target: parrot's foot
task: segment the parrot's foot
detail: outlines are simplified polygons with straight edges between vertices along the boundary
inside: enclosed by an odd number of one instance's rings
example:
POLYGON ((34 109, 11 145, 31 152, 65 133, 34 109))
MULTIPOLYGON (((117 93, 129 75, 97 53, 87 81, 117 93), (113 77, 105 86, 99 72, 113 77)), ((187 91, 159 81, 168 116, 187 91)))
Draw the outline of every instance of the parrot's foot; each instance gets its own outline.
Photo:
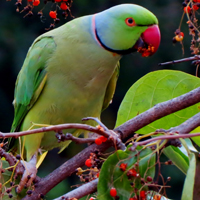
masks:
MULTIPOLYGON (((85 117, 87 118, 83 118, 82 121, 91 120, 92 120, 96 121, 99 125, 98 124, 97 128, 103 131, 106 131, 108 134, 108 140, 112 140, 117 149, 120 149, 125 151, 126 147, 124 143, 122 141, 120 135, 119 135, 113 131, 108 129, 98 118, 92 117, 85 117)), ((90 133, 90 137, 95 138, 93 137, 97 138, 98 134, 94 133, 92 133, 92 136, 90 133)))
POLYGON ((21 192, 25 185, 28 187, 30 187, 33 181, 36 177, 37 171, 36 164, 37 160, 37 156, 35 155, 34 155, 29 162, 27 162, 22 160, 21 163, 22 164, 24 168, 20 168, 16 169, 16 174, 23 174, 19 184, 17 188, 16 187, 16 192, 19 193, 21 192), (25 167, 25 171, 24 169, 25 167), (23 170, 23 173, 22 171, 23 170))

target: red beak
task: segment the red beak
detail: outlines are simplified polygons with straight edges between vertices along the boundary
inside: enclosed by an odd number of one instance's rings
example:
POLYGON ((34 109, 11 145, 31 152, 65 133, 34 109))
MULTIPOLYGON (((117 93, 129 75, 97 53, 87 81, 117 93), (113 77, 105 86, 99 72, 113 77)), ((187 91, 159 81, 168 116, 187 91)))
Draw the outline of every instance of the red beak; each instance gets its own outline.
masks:
POLYGON ((160 38, 161 40, 160 31, 158 25, 151 25, 153 26, 149 26, 141 36, 137 43, 136 43, 135 47, 137 47, 138 52, 142 54, 143 57, 147 57, 153 55, 157 50, 160 44, 160 38))

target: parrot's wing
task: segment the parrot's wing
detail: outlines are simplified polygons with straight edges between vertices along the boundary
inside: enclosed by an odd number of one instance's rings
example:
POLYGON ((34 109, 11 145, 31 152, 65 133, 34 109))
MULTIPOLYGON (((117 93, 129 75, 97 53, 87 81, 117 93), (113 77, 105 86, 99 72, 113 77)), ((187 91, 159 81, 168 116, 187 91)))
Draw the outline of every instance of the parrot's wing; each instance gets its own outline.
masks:
POLYGON ((34 104, 36 102, 42 91, 46 82, 47 76, 46 68, 48 63, 48 59, 49 59, 56 48, 56 45, 52 37, 43 37, 34 42, 29 51, 17 79, 15 89, 15 97, 13 102, 15 110, 14 120, 11 128, 11 132, 18 131, 23 120, 26 115, 30 109, 34 104))
POLYGON ((115 92, 117 82, 119 74, 120 65, 119 61, 116 66, 115 70, 110 80, 106 89, 106 94, 105 92, 104 100, 102 108, 102 111, 106 109, 109 105, 111 102, 115 92))

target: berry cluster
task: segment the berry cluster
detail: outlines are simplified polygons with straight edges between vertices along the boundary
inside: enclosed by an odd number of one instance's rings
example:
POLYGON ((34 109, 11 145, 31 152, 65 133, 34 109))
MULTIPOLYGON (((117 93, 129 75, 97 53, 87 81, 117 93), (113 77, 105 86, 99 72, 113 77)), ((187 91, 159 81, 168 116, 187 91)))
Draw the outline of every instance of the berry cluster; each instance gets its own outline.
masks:
POLYGON ((101 166, 103 162, 104 161, 100 159, 101 153, 98 151, 93 152, 95 153, 90 153, 90 155, 89 160, 88 158, 85 162, 85 164, 88 168, 95 167, 96 167, 100 169, 101 166))
MULTIPOLYGON (((197 55, 199 52, 200 33, 200 32, 198 28, 199 27, 198 20, 196 16, 197 15, 199 14, 198 11, 200 7, 200 0, 184 0, 183 4, 182 2, 183 10, 183 11, 187 18, 187 23, 189 30, 189 35, 191 35, 192 36, 190 49, 192 52, 192 54, 197 55)), ((179 28, 175 31, 175 35, 173 38, 173 43, 179 42, 182 44, 182 48, 183 46, 182 40, 184 39, 184 34, 185 33, 181 32, 182 17, 181 22, 179 28)))
POLYGON ((182 3, 184 12, 189 14, 190 15, 191 15, 193 11, 197 11, 199 9, 200 5, 200 0, 195 0, 191 1, 187 0, 182 3))
POLYGON ((97 145, 101 145, 102 143, 107 141, 107 138, 103 136, 101 136, 97 138, 96 137, 95 142, 97 145))
POLYGON ((23 2, 22 0, 17 0, 15 4, 17 7, 16 11, 21 13, 24 12, 26 13, 24 17, 28 16, 30 17, 34 15, 33 10, 40 5, 43 6, 37 13, 38 16, 40 17, 41 21, 44 21, 45 17, 43 15, 43 10, 44 10, 46 5, 48 4, 52 4, 51 8, 53 9, 49 11, 49 16, 52 20, 53 18, 53 22, 50 26, 49 29, 51 29, 55 27, 55 24, 59 22, 61 18, 57 17, 60 15, 60 12, 65 19, 66 19, 68 15, 72 16, 70 8, 71 8, 73 0, 43 0, 42 4, 40 0, 29 0, 23 2), (22 6, 24 2, 26 2, 26 4, 24 7, 22 6), (23 9, 19 9, 22 7, 23 7, 23 9))
POLYGON ((82 183, 83 182, 88 182, 93 180, 99 177, 100 169, 103 162, 104 161, 100 159, 100 157, 101 155, 99 151, 95 151, 94 153, 90 153, 90 157, 85 161, 85 165, 90 169, 83 170, 82 168, 77 168, 76 176, 77 175, 78 175, 82 183), (84 172, 90 172, 86 174, 84 172))
MULTIPOLYGON (((151 195, 152 200, 161 200, 162 195, 155 193, 151 194, 153 193, 150 191, 148 191, 148 186, 155 185, 155 187, 158 186, 156 182, 156 180, 155 182, 151 176, 149 176, 141 177, 140 173, 139 172, 139 161, 137 161, 132 167, 128 166, 128 163, 124 162, 121 162, 119 165, 119 169, 123 172, 124 172, 130 182, 130 185, 133 189, 133 194, 129 194, 132 196, 127 200, 144 200, 148 199, 147 195, 148 193, 150 197, 151 195), (141 183, 139 187, 137 186, 139 182, 141 183)), ((116 200, 120 200, 120 197, 116 194, 118 194, 117 190, 118 189, 113 186, 110 190, 110 196, 114 198, 116 200)), ((172 163, 170 160, 165 162, 165 165, 171 165, 172 163)), ((170 181, 170 178, 168 178, 167 181, 170 181)))
MULTIPOLYGON (((129 200, 139 200, 139 198, 142 200, 146 200, 146 196, 147 198, 146 193, 147 195, 146 191, 142 190, 139 192, 139 197, 135 196, 136 197, 130 197, 129 200)), ((112 187, 110 190, 110 195, 112 198, 113 196, 115 200, 119 200, 120 198, 121 197, 117 196, 117 191, 115 187, 112 187)), ((160 195, 160 199, 157 198, 157 199, 154 198, 154 200, 158 200, 162 199, 161 198, 160 194, 159 197, 160 195)))

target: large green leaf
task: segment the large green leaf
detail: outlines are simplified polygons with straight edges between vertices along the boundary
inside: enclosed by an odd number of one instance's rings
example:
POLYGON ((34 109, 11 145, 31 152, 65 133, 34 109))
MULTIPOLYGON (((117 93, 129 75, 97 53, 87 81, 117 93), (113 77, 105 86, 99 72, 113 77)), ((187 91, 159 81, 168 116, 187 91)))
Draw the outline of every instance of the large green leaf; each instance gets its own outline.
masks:
MULTIPOLYGON (((101 169, 101 171, 98 184, 98 199, 113 200, 113 197, 110 196, 110 190, 112 187, 116 188, 117 192, 117 194, 120 198, 120 200, 126 200, 130 198, 130 197, 134 195, 134 190, 132 186, 131 187, 131 182, 134 182, 134 188, 140 189, 142 186, 141 182, 141 178, 145 178, 143 179, 146 180, 147 176, 151 176, 153 178, 155 174, 155 154, 153 154, 151 149, 147 148, 141 151, 141 147, 138 147, 136 151, 133 152, 128 150, 125 151, 119 150, 112 155, 108 157, 108 158, 104 163, 101 169), (131 168, 135 168, 139 174, 140 175, 138 178, 128 179, 127 173, 131 168), (127 167, 125 171, 120 170, 120 164, 123 163, 127 164, 127 167), (136 169, 135 165, 139 160, 139 167, 140 168, 136 169), (140 152, 139 154, 137 153, 140 152)), ((143 186, 143 190, 147 190, 147 188, 143 186)))
POLYGON ((183 193, 182 191, 182 196, 181 200, 188 200, 195 199, 193 200, 199 199, 200 193, 200 189, 199 184, 200 186, 200 180, 199 176, 200 172, 200 165, 199 154, 197 153, 190 153, 190 162, 189 167, 186 178, 184 184, 183 193))
MULTIPOLYGON (((192 90, 200 86, 200 80, 199 78, 186 73, 180 71, 170 70, 158 70, 160 71, 155 71, 148 74, 143 77, 136 82, 129 90, 125 96, 121 104, 119 109, 117 118, 116 127, 122 124, 128 120, 145 111, 157 104, 171 99, 175 97, 179 96, 192 90)), ((138 133, 143 134, 153 132, 157 129, 161 128, 168 129, 172 127, 176 126, 182 123, 186 120, 199 112, 200 103, 197 104, 190 107, 169 115, 150 124, 139 130, 138 133)))
MULTIPOLYGON (((128 120, 149 109, 158 103, 166 101, 186 93, 200 86, 200 80, 199 78, 186 73, 180 71, 170 70, 160 70, 149 73, 137 81, 129 90, 125 96, 121 104, 119 109, 117 118, 116 127, 122 124, 128 120)), ((169 129, 179 125, 191 117, 199 112, 200 104, 199 103, 182 110, 164 117, 148 125, 137 131, 138 133, 142 134, 146 134, 154 131, 161 128, 165 129, 169 129)), ((187 157, 177 148, 173 147, 168 147, 164 152, 168 158, 172 160, 175 165, 184 173, 186 173, 189 165, 189 161, 187 157)), ((194 140, 196 144, 200 146, 200 137, 195 137, 194 140)), ((195 132, 199 131, 197 128, 195 132)))

